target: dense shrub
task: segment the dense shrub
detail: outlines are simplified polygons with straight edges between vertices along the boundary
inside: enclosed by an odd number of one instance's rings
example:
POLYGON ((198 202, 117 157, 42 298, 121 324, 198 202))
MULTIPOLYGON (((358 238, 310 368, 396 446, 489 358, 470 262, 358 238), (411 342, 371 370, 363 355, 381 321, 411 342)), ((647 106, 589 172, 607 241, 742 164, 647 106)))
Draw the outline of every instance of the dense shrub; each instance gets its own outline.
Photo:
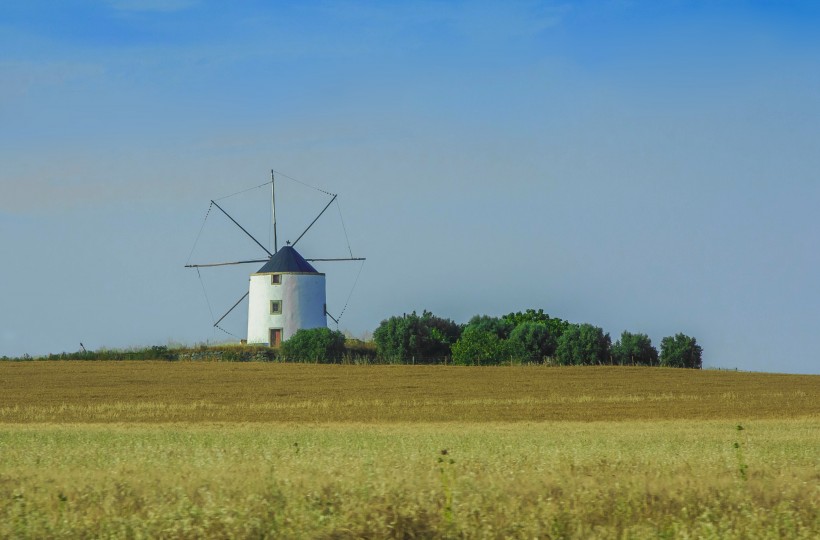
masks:
POLYGON ((330 363, 340 362, 345 350, 345 337, 341 332, 322 327, 310 329, 301 329, 280 345, 280 354, 286 361, 330 363))
POLYGON ((497 364, 522 357, 522 351, 515 346, 511 341, 502 339, 495 333, 480 325, 468 325, 457 342, 452 347, 453 363, 464 365, 490 365, 497 364))
POLYGON ((383 320, 373 334, 374 340, 380 357, 389 361, 407 361, 413 358, 426 359, 447 357, 451 355, 451 347, 458 339, 461 333, 461 327, 450 319, 438 317, 425 310, 420 317, 414 312, 408 315, 396 316, 383 320))
POLYGON ((700 369, 702 366, 702 349, 697 343, 695 338, 679 333, 672 337, 664 337, 661 343, 660 365, 667 367, 676 367, 700 369))
POLYGON ((343 363, 370 364, 377 361, 377 350, 374 341, 365 341, 357 338, 347 337, 345 343, 345 354, 343 359, 343 363))
POLYGON ((612 347, 612 359, 614 364, 623 365, 640 365, 657 366, 659 359, 658 352, 656 348, 652 346, 650 338, 645 334, 634 334, 624 330, 619 340, 612 347))
POLYGON ((571 324, 559 339, 555 355, 559 364, 566 365, 584 365, 609 363, 611 342, 609 334, 605 334, 601 328, 586 323, 584 324, 571 324))

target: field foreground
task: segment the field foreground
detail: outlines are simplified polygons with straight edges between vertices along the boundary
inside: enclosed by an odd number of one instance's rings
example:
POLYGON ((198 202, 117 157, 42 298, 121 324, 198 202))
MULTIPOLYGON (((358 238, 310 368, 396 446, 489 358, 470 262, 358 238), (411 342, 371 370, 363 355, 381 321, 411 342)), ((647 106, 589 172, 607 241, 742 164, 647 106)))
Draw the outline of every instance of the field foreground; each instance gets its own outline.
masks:
POLYGON ((432 538, 816 538, 820 533, 820 377, 810 377, 630 368, 484 368, 315 366, 136 363, 35 363, 0 365, 0 537, 73 538, 201 538, 432 538))

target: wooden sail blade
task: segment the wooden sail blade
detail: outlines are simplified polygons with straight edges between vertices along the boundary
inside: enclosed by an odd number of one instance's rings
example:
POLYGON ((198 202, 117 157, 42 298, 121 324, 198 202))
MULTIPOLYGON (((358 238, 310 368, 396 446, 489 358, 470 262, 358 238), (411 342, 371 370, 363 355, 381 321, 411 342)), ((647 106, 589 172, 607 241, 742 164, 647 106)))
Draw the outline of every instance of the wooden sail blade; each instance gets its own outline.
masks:
POLYGON ((228 262, 218 263, 196 264, 191 264, 185 265, 185 268, 198 268, 215 267, 233 265, 247 264, 254 263, 263 263, 268 262, 269 259, 259 259, 255 260, 251 260, 228 262))
POLYGON ((238 227, 271 257, 273 254, 253 236, 222 208, 218 204, 212 200, 212 204, 215 206, 224 214, 238 227))
POLYGON ((336 199, 338 195, 334 195, 330 201, 316 217, 300 235, 291 245, 295 246, 298 242, 308 231, 316 222, 323 214, 327 209, 336 199))
POLYGON ((350 257, 348 258, 307 258, 304 260, 311 262, 323 262, 344 261, 363 261, 367 258, 357 257, 350 257))
POLYGON ((214 323, 213 327, 217 327, 219 323, 233 311, 249 294, 249 292, 246 292, 224 315, 218 320, 214 323))

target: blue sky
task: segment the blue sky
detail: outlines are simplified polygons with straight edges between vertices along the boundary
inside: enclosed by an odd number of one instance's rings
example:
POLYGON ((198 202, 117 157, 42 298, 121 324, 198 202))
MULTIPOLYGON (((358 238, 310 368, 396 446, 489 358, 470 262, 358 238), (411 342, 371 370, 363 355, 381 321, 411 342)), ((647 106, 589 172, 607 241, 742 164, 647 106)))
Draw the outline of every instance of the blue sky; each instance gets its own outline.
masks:
MULTIPOLYGON (((91 348, 218 341, 197 274, 183 268, 211 199, 264 183, 271 168, 338 194, 354 254, 369 257, 340 327, 361 336, 392 314, 426 309, 461 322, 478 313, 497 315, 533 307, 572 321, 595 323, 617 338, 623 330, 647 332, 657 345, 662 337, 683 331, 699 339, 707 366, 820 374, 815 342, 820 320, 820 219, 820 149, 820 8, 811 2, 236 2, 114 0, 106 2, 5 2, 0 8, 0 240, 3 256, 0 285, 0 355, 37 354, 91 348)), ((293 239, 324 203, 321 195, 283 179, 280 200, 280 236, 293 239)), ((210 215, 193 258, 200 260, 260 255, 239 233, 210 215)), ((329 212, 299 245, 305 256, 345 255, 347 249, 337 213, 329 212)), ((213 311, 227 309, 246 289, 248 269, 202 272, 213 311)), ((224 201, 260 238, 269 238, 267 194, 263 188, 224 201)), ((327 265, 330 310, 343 306, 359 267, 327 265)), ((225 326, 242 334, 245 314, 239 311, 225 326)))

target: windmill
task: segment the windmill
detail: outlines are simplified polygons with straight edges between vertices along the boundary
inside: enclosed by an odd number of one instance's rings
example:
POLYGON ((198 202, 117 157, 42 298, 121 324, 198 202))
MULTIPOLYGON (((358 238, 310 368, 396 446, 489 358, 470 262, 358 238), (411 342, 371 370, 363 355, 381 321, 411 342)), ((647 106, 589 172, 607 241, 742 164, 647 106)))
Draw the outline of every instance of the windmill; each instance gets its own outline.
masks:
POLYGON ((195 268, 199 274, 199 268, 265 263, 262 267, 250 275, 248 291, 216 321, 212 326, 230 334, 218 325, 248 297, 248 318, 247 343, 277 346, 301 329, 325 327, 329 316, 337 325, 346 308, 347 302, 338 317, 334 317, 327 311, 325 274, 315 269, 311 262, 357 261, 366 261, 364 257, 354 257, 348 241, 350 257, 336 258, 305 258, 294 248, 333 203, 337 201, 338 195, 308 185, 332 198, 294 242, 288 241, 285 246, 279 247, 276 222, 275 171, 271 170, 271 181, 256 187, 271 186, 271 209, 273 233, 272 251, 267 248, 212 199, 205 220, 215 207, 266 253, 266 258, 228 262, 197 264, 186 264, 185 268, 195 268))

